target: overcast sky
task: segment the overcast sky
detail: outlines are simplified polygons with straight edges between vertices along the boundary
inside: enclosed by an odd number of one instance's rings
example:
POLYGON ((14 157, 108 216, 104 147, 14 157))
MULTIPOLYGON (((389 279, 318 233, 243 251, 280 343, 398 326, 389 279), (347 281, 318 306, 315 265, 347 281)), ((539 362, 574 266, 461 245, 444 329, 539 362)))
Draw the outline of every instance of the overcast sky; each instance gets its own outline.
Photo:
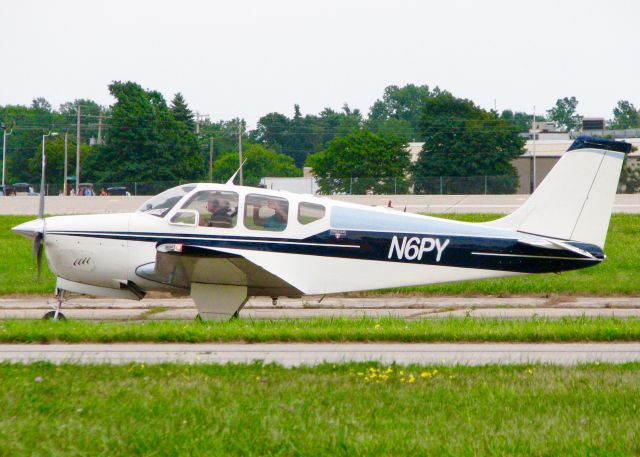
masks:
POLYGON ((366 113, 387 85, 424 84, 445 88, 457 96, 469 98, 485 108, 511 109, 531 112, 535 104, 539 113, 551 107, 558 97, 576 95, 582 115, 610 117, 614 104, 624 98, 640 107, 640 2, 636 0, 581 1, 455 0, 427 1, 397 0, 325 0, 312 2, 300 0, 166 1, 118 0, 98 1, 21 1, 2 2, 0 28, 2 56, 0 67, 0 104, 29 104, 34 97, 43 96, 57 108, 61 102, 87 97, 103 104, 114 103, 106 87, 112 80, 132 80, 163 93, 168 100, 181 90, 192 109, 211 115, 214 120, 243 116, 252 124, 262 115, 275 111, 291 115, 294 103, 300 103, 303 113, 316 113, 327 106, 338 109, 346 102, 366 113))

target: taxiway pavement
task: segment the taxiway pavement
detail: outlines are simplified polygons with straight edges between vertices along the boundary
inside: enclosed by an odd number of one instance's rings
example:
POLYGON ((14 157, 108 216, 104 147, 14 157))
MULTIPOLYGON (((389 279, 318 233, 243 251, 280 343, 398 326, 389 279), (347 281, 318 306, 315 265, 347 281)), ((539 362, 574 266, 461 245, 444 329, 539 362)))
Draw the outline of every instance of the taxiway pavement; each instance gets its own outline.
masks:
POLYGON ((517 343, 443 344, 376 343, 372 344, 307 344, 276 343, 272 344, 24 344, 0 345, 0 362, 10 362, 31 363, 43 361, 54 363, 96 364, 159 363, 275 363, 288 367, 305 365, 310 366, 326 363, 361 362, 375 361, 384 364, 461 365, 514 364, 530 364, 537 363, 567 365, 583 363, 620 363, 640 361, 640 343, 622 343, 524 344, 517 343))
MULTIPOLYGON (((362 297, 306 297, 302 299, 280 299, 275 307, 269 298, 252 298, 240 313, 240 318, 267 319, 326 317, 372 317, 393 316, 411 319, 449 317, 467 317, 525 318, 534 316, 553 318, 569 316, 597 316, 640 317, 640 297, 570 297, 550 298, 528 297, 460 297, 384 296, 362 297)), ((157 298, 138 301, 129 300, 77 298, 65 303, 62 310, 67 318, 86 320, 190 320, 196 317, 197 311, 191 298, 157 298)), ((51 297, 0 298, 0 319, 39 319, 56 303, 51 297)))

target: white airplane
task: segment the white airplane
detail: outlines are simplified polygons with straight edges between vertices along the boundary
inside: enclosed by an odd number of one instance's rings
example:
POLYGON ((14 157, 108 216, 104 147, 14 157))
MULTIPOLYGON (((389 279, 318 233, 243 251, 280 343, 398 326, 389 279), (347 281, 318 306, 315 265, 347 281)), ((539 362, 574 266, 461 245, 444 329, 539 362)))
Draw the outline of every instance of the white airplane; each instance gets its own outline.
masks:
POLYGON ((44 217, 43 201, 38 219, 16 226, 13 231, 34 240, 34 250, 40 263, 43 243, 50 268, 56 276, 57 306, 46 317, 63 318, 60 308, 68 293, 141 300, 149 290, 179 292, 192 295, 201 319, 227 319, 239 313, 249 296, 291 297, 397 287, 578 269, 597 265, 605 259, 603 249, 623 159, 630 150, 628 143, 585 137, 578 138, 522 207, 506 217, 487 223, 465 223, 298 194, 232 185, 235 174, 227 184, 185 184, 152 197, 135 213, 44 217))

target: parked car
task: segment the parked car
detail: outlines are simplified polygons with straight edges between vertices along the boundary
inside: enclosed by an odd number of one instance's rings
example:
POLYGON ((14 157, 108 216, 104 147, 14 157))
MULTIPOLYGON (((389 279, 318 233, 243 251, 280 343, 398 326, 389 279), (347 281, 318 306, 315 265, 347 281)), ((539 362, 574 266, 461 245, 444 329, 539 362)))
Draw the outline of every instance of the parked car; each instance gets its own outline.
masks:
POLYGON ((93 189, 93 183, 81 183, 78 188, 79 189, 78 194, 80 196, 95 196, 95 193, 93 189))
POLYGON ((128 196, 131 194, 127 191, 127 187, 108 187, 107 190, 107 194, 110 196, 128 196))
POLYGON ((32 186, 28 183, 15 183, 13 184, 14 190, 14 195, 20 196, 24 196, 26 195, 31 196, 35 196, 39 195, 39 194, 35 192, 32 186))

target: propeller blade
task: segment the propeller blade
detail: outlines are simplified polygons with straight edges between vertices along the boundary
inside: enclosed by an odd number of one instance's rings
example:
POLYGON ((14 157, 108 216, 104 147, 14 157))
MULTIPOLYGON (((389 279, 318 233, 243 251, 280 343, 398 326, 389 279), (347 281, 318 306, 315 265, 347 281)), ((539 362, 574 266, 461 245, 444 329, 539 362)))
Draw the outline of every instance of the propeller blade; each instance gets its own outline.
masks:
POLYGON ((37 262, 37 275, 38 279, 40 278, 42 269, 42 264, 43 242, 43 234, 38 234, 34 240, 33 245, 33 257, 35 257, 37 262))

